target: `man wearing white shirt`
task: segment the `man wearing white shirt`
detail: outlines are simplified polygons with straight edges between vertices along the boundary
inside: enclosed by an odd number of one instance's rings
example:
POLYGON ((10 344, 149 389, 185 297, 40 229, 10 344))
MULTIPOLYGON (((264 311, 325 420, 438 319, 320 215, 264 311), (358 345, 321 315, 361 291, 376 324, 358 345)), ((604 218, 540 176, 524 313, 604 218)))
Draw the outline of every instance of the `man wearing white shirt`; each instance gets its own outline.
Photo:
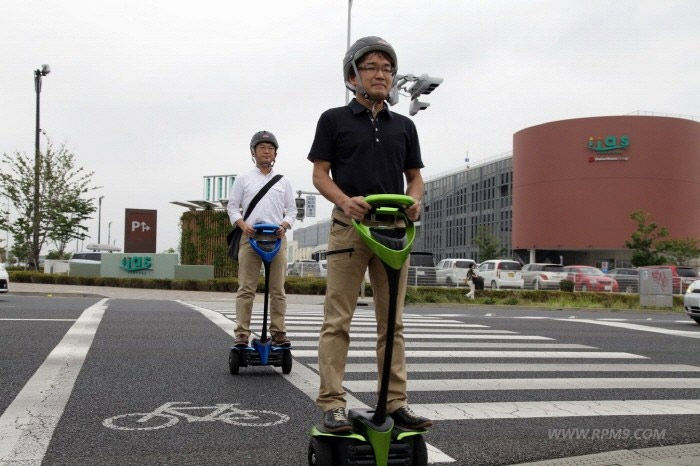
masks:
POLYGON ((286 231, 292 228, 296 214, 296 207, 293 190, 290 182, 284 177, 277 181, 259 201, 245 221, 241 212, 246 212, 251 202, 258 192, 276 175, 273 168, 279 146, 274 135, 267 131, 259 131, 252 137, 250 148, 255 169, 238 176, 235 181, 229 199, 227 210, 232 225, 237 225, 242 231, 238 260, 238 279, 239 285, 236 301, 236 314, 235 345, 247 346, 249 342, 251 316, 262 260, 249 244, 249 238, 256 234, 253 225, 263 223, 279 225, 276 236, 282 239, 281 251, 274 258, 270 266, 269 292, 270 304, 270 332, 273 344, 280 346, 289 346, 290 342, 286 335, 285 319, 286 309, 286 299, 284 289, 286 266, 286 231))

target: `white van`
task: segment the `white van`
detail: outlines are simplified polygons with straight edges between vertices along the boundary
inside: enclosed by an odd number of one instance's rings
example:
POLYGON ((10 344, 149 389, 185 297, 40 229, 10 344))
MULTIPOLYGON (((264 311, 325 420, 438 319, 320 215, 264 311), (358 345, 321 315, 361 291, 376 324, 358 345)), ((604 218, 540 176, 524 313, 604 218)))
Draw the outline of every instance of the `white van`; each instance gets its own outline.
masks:
POLYGON ((470 259, 442 259, 436 267, 436 281, 438 285, 457 286, 465 284, 467 272, 469 269, 470 264, 476 265, 475 261, 470 259))
POLYGON ((522 268, 520 263, 512 260, 489 260, 482 263, 478 269, 478 274, 483 278, 485 287, 500 289, 501 288, 511 288, 524 289, 524 283, 521 271, 522 268))

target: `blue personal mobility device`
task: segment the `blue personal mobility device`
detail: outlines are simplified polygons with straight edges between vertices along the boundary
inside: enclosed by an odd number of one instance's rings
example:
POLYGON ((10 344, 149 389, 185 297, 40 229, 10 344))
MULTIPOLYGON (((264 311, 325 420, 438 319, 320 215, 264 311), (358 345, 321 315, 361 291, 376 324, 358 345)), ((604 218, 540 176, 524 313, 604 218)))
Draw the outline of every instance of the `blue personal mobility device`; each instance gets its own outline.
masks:
POLYGON ((248 239, 254 251, 261 257, 264 268, 265 277, 263 323, 260 339, 252 339, 250 346, 232 346, 229 355, 229 368, 232 375, 238 374, 240 367, 255 366, 268 366, 281 367, 284 374, 290 374, 292 367, 292 361, 291 346, 281 347, 272 345, 272 340, 268 338, 267 330, 269 288, 269 280, 270 266, 274 258, 281 248, 281 239, 277 238, 275 232, 281 227, 273 224, 255 224, 253 227, 256 232, 253 238, 248 239))

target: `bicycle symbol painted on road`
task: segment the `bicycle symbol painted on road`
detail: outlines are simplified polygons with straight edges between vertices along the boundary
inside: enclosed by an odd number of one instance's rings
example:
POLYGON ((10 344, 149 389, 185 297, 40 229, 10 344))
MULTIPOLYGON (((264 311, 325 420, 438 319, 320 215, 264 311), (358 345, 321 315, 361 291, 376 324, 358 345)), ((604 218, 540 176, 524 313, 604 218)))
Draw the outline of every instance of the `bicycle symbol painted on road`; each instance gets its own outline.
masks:
POLYGON ((287 415, 273 411, 240 409, 238 404, 232 404, 226 403, 213 406, 188 406, 191 402, 167 402, 149 413, 132 413, 119 415, 108 418, 102 422, 105 427, 117 430, 155 430, 175 426, 182 417, 189 422, 211 422, 220 421, 232 425, 252 427, 268 427, 284 423, 291 419, 287 415), (195 414, 198 411, 200 415, 195 414))

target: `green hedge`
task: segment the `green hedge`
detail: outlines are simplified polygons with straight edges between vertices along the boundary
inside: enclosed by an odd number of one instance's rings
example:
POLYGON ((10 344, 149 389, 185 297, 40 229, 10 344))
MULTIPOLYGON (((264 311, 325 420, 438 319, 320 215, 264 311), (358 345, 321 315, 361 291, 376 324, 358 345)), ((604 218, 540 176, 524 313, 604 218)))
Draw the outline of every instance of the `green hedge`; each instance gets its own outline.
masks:
MULTIPOLYGON (((639 309, 639 294, 528 290, 476 290, 475 300, 469 300, 465 295, 465 288, 419 287, 408 287, 405 300, 406 304, 431 303, 435 304, 448 303, 516 306, 537 306, 555 308, 598 308, 621 309, 639 309)), ((238 282, 236 278, 220 278, 208 280, 182 280, 135 278, 93 277, 77 277, 53 274, 45 274, 41 272, 11 271, 9 280, 20 283, 36 283, 118 287, 148 289, 159 289, 224 292, 237 292, 238 282)), ((326 295, 326 280, 321 278, 286 277, 285 290, 287 294, 326 295)), ((683 310, 683 296, 673 295, 673 309, 679 311, 683 310)), ((264 279, 261 277, 258 283, 257 292, 264 292, 264 279)), ((372 297, 372 287, 367 283, 365 291, 365 297, 372 297)))

